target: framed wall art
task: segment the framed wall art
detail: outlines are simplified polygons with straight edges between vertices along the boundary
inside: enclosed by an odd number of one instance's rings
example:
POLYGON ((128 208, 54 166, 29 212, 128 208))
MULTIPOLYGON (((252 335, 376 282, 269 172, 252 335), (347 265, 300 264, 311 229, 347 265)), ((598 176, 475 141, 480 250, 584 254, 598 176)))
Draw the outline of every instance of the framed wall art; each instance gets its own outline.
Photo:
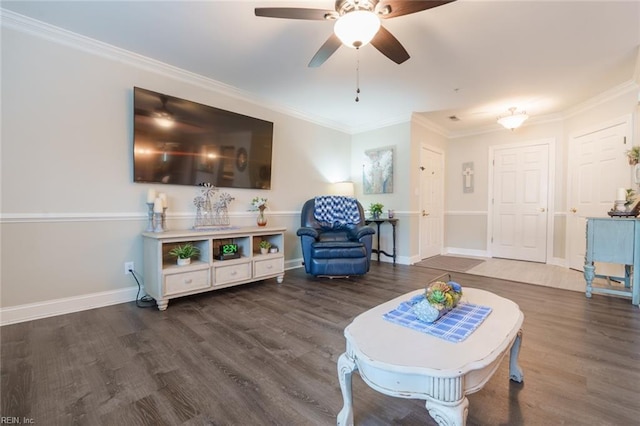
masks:
POLYGON ((463 188, 463 193, 474 193, 474 162, 466 162, 462 164, 463 188))
POLYGON ((365 151, 363 167, 363 194, 370 194, 393 193, 393 169, 394 147, 384 147, 365 151))

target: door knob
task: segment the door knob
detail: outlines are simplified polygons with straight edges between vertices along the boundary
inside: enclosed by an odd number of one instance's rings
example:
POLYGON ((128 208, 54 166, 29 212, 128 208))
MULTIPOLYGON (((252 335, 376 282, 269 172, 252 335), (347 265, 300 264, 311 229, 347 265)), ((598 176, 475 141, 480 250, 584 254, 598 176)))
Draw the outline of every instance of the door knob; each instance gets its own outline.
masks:
POLYGON ((545 212, 546 210, 543 206, 541 209, 540 207, 540 212, 545 212))
POLYGON ((577 209, 576 208, 572 208, 569 210, 573 213, 576 213, 577 211, 577 209))
POLYGON ((422 216, 428 216, 429 214, 430 213, 426 212, 426 210, 422 210, 422 216))

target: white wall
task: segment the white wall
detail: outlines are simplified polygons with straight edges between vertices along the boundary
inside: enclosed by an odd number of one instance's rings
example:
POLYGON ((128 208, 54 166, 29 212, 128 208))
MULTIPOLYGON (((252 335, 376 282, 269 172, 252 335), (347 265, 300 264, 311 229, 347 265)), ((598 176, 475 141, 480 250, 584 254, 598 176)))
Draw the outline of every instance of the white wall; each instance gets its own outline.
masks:
MULTIPOLYGON (((493 146, 545 139, 555 139, 555 178, 552 184, 554 211, 549 211, 553 220, 553 248, 552 259, 563 259, 565 255, 565 237, 567 204, 567 179, 566 172, 568 164, 567 154, 570 137, 583 131, 624 115, 636 114, 638 95, 637 85, 630 84, 623 90, 616 90, 612 94, 591 100, 569 112, 564 117, 537 123, 533 120, 515 131, 499 129, 494 132, 486 133, 451 139, 447 145, 446 180, 446 207, 445 246, 451 253, 484 254, 487 250, 487 227, 489 167, 489 147, 493 146), (474 161, 475 189, 473 193, 462 193, 462 163, 474 161)), ((639 143, 630 140, 629 145, 639 143)))
MULTIPOLYGON (((411 149, 410 138, 411 124, 407 122, 353 135, 351 146, 351 178, 355 184, 357 197, 367 211, 371 203, 383 203, 385 215, 388 209, 393 209, 398 219, 396 244, 399 263, 409 263, 411 239, 409 222, 411 216, 409 199, 411 192, 410 175, 408 166, 411 162, 411 149), (394 169, 393 192, 384 194, 363 194, 362 168, 366 158, 365 151, 384 147, 394 147, 394 169)), ((380 230, 380 247, 388 253, 392 253, 392 227, 388 224, 383 224, 380 230)), ((392 260, 382 255, 380 261, 390 261, 392 260)))
MULTIPOLYGON (((397 263, 410 264, 418 260, 419 252, 419 201, 420 175, 419 171, 421 147, 425 144, 445 152, 447 148, 447 140, 445 136, 433 130, 423 122, 412 117, 410 121, 354 135, 352 139, 351 164, 351 178, 356 184, 356 194, 366 210, 373 201, 383 203, 385 211, 393 208, 398 219, 396 243, 398 257, 397 263), (362 194, 362 167, 365 157, 365 150, 393 146, 395 151, 394 168, 394 193, 384 194, 362 194)), ((380 247, 391 254, 392 240, 392 228, 388 225, 382 225, 380 231, 380 247)), ((392 261, 388 257, 381 256, 381 261, 392 261)))
POLYGON ((231 189, 227 191, 237 199, 230 206, 233 225, 254 224, 255 213, 248 213, 251 197, 260 196, 268 198, 270 224, 287 226, 285 257, 289 267, 297 265, 301 257, 295 232, 299 224, 299 210, 305 200, 317 194, 326 193, 330 182, 346 178, 351 166, 350 135, 261 106, 219 88, 218 84, 153 61, 110 48, 83 45, 79 49, 74 39, 45 38, 2 26, 2 183, 1 302, 3 321, 18 307, 28 306, 32 312, 54 310, 63 305, 91 306, 91 295, 101 295, 101 304, 130 300, 136 283, 123 273, 123 262, 133 260, 138 270, 142 265, 142 247, 140 234, 146 227, 146 192, 151 186, 168 194, 168 226, 174 229, 191 227, 195 213, 192 201, 199 189, 186 186, 137 184, 132 182, 132 92, 136 86, 274 122, 274 139, 272 189, 268 191, 231 189))

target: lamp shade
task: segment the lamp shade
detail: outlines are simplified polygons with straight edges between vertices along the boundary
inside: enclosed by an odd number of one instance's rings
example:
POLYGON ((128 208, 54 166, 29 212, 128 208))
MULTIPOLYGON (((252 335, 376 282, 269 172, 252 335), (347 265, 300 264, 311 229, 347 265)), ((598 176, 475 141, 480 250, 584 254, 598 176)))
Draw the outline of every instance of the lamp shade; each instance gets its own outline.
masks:
POLYGON ((353 197, 354 193, 354 183, 350 181, 343 181, 341 182, 337 182, 332 184, 332 188, 331 189, 332 195, 337 195, 353 197))
POLYGON ((371 41, 378 31, 380 27, 380 19, 375 13, 363 10, 357 10, 346 14, 340 17, 336 22, 334 26, 334 31, 337 37, 347 46, 353 48, 358 48, 367 44, 371 41))
POLYGON ((517 112, 515 106, 509 109, 510 113, 503 115, 498 118, 497 122, 506 128, 510 130, 514 130, 522 125, 524 121, 528 119, 528 115, 525 111, 521 111, 517 112))

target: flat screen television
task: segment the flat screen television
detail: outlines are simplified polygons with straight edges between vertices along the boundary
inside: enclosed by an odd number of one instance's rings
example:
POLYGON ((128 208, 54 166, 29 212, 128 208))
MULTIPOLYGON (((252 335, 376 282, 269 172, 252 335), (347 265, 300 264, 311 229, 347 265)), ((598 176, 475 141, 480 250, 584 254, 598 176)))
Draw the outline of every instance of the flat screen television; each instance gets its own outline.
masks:
POLYGON ((186 185, 197 185, 209 183, 217 187, 236 188, 270 189, 273 139, 273 123, 140 88, 134 86, 134 125, 133 150, 134 182, 186 185))

